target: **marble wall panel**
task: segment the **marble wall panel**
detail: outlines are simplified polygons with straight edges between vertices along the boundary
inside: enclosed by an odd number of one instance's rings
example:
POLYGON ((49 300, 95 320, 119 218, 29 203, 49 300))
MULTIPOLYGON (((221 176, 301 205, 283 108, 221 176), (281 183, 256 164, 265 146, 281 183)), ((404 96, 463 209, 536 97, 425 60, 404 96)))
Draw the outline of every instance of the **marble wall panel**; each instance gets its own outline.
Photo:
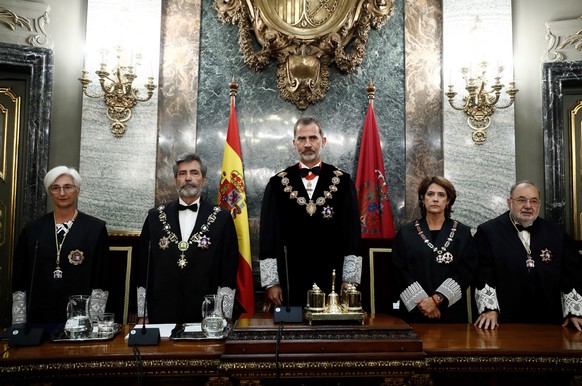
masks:
POLYGON ((406 105, 406 205, 405 216, 406 221, 410 221, 421 216, 418 206, 417 190, 420 182, 425 176, 443 175, 442 112, 441 62, 442 54, 442 0, 423 0, 421 1, 406 1, 405 19, 406 105))
MULTIPOLYGON (((471 138, 472 131, 467 124, 467 117, 464 112, 453 110, 447 101, 444 106, 443 134, 444 164, 445 177, 451 180, 457 191, 457 200, 453 208, 453 217, 469 226, 475 228, 481 223, 497 216, 507 210, 506 200, 511 186, 515 183, 515 127, 513 106, 503 110, 496 108, 491 125, 486 131, 488 139, 481 145, 475 144, 471 138)), ((498 61, 504 60, 506 78, 502 82, 512 77, 512 16, 510 0, 474 1, 469 4, 452 0, 443 0, 443 59, 446 78, 460 79, 460 68, 470 62, 472 50, 481 55, 485 54, 494 67, 498 61), (476 21, 480 20, 481 33, 471 33, 476 21), (482 41, 467 40, 467 36, 482 37, 482 41)), ((462 85, 456 88, 460 95, 465 92, 462 85)))
POLYGON ((545 218, 552 220, 570 229, 568 218, 570 184, 567 170, 569 140, 568 125, 564 120, 563 106, 564 92, 568 83, 575 84, 582 81, 582 62, 555 62, 553 63, 544 63, 542 77, 542 105, 544 140, 545 188, 545 218))
POLYGON ((0 66, 5 71, 13 71, 23 77, 27 77, 30 84, 28 95, 24 98, 26 102, 26 114, 19 140, 21 142, 20 149, 23 155, 19 156, 20 165, 17 186, 18 201, 17 206, 18 217, 16 223, 17 234, 29 222, 46 212, 46 194, 43 183, 44 177, 48 170, 50 118, 53 80, 54 55, 52 49, 19 45, 6 43, 0 43, 0 66))
POLYGON ((352 74, 343 74, 332 66, 330 77, 331 88, 323 101, 302 111, 280 98, 276 84, 276 64, 272 63, 263 71, 257 72, 245 66, 238 48, 238 28, 220 22, 210 2, 202 3, 201 46, 197 125, 197 151, 208 164, 209 172, 205 196, 212 201, 216 201, 229 114, 229 83, 234 74, 239 85, 236 104, 247 191, 253 256, 258 257, 258 222, 263 191, 270 177, 288 165, 297 162, 292 145, 292 127, 299 116, 315 116, 322 122, 328 141, 321 157, 326 161, 343 168, 355 179, 360 138, 368 103, 366 85, 371 78, 376 86, 375 109, 383 151, 392 209, 397 222, 404 217, 405 155, 403 24, 403 1, 396 1, 394 16, 379 30, 370 30, 368 46, 362 66, 352 74))
POLYGON ((200 0, 168 0, 162 2, 162 35, 160 77, 159 118, 159 130, 155 198, 156 205, 163 203, 176 198, 176 193, 172 170, 176 156, 196 149, 196 118, 197 114, 200 24, 200 0))
MULTIPOLYGON (((135 233, 140 231, 149 208, 154 207, 157 145, 158 139, 157 131, 158 88, 148 102, 139 102, 132 110, 132 118, 125 123, 126 133, 120 138, 114 137, 109 128, 111 122, 107 116, 103 98, 83 97, 81 138, 79 171, 83 179, 78 206, 80 210, 105 220, 110 232, 135 233)), ((160 21, 161 17, 161 0, 89 0, 87 15, 87 52, 85 65, 92 74, 103 57, 94 58, 95 54, 105 49, 114 51, 116 44, 128 44, 132 50, 143 47, 143 65, 136 68, 137 78, 132 85, 139 90, 140 97, 144 95, 146 78, 158 66, 160 21), (143 30, 136 29, 135 25, 140 25, 143 30)), ((101 93, 95 75, 90 90, 94 93, 101 93)), ((115 59, 105 57, 109 70, 116 64, 115 59)), ((154 75, 156 84, 159 79, 154 75)))

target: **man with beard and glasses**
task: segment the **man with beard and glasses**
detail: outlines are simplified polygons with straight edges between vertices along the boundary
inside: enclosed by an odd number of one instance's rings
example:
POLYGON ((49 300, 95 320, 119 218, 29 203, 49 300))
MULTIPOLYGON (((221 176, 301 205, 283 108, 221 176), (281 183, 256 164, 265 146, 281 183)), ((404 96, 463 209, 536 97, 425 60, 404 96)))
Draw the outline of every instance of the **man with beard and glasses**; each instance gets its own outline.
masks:
POLYGON ((361 235, 359 216, 355 186, 348 173, 332 165, 321 161, 320 152, 327 143, 321 125, 315 118, 303 117, 295 123, 293 144, 300 161, 271 177, 264 193, 261 211, 260 244, 260 263, 261 285, 266 288, 265 309, 270 309, 271 304, 301 306, 305 305, 307 292, 315 283, 326 293, 331 291, 332 272, 335 268, 338 281, 334 287, 339 294, 340 281, 344 287, 349 283, 360 284, 362 261, 360 253, 361 235), (288 267, 289 287, 290 294, 286 294, 286 266, 288 267))
POLYGON ((579 254, 575 244, 562 227, 538 216, 541 203, 540 192, 532 182, 522 181, 512 186, 507 203, 509 210, 498 217, 479 226, 475 235, 479 256, 475 297, 479 316, 475 323, 478 328, 495 329, 499 323, 560 323, 564 326, 571 324, 578 330, 582 330, 582 258, 579 254))
POLYGON ((234 303, 238 262, 238 240, 233 220, 229 211, 200 198, 206 181, 207 168, 197 154, 190 153, 181 156, 175 161, 174 174, 179 199, 150 210, 143 226, 141 234, 138 267, 138 318, 146 317, 146 322, 155 323, 177 323, 200 322, 202 318, 201 307, 205 295, 210 294, 224 295, 224 309, 226 317, 231 318, 234 303))

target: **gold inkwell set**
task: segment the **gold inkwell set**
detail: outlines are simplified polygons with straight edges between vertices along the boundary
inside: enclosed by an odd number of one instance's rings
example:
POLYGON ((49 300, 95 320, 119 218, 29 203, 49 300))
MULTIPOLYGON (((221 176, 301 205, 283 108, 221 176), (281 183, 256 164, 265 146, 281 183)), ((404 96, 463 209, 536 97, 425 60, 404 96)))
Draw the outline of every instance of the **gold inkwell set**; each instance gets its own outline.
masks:
POLYGON ((314 283, 313 288, 307 291, 307 304, 305 308, 305 319, 308 320, 310 325, 315 321, 356 321, 363 324, 365 314, 362 309, 361 300, 361 294, 353 284, 349 284, 347 288, 343 289, 341 299, 335 291, 335 282, 336 274, 334 269, 332 272, 332 287, 331 292, 327 297, 327 302, 325 293, 314 283))

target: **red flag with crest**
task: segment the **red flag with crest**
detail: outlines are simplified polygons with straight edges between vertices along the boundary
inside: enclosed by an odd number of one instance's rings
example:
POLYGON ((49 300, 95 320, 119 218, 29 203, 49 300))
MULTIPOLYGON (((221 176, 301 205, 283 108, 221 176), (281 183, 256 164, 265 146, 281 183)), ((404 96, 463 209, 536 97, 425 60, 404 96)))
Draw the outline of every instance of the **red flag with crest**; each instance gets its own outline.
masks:
POLYGON ((379 134, 372 102, 370 102, 363 129, 356 181, 360 214, 362 238, 394 238, 395 232, 389 198, 379 134))

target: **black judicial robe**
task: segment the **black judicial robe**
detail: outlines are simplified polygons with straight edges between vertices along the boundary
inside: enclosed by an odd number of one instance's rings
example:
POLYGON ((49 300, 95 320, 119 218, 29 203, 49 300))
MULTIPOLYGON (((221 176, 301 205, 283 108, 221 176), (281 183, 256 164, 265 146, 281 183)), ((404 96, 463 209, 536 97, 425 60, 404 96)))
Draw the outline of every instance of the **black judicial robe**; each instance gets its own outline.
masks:
POLYGON ((105 222, 99 219, 79 211, 76 218, 63 243, 60 258, 60 267, 63 273, 61 279, 54 279, 53 274, 56 267, 56 255, 55 226, 53 213, 48 213, 29 223, 22 232, 16 246, 13 263, 13 292, 20 291, 26 292, 30 303, 30 308, 27 313, 27 322, 32 323, 63 323, 67 320, 66 309, 69 295, 91 295, 93 289, 109 290, 110 264, 108 235, 105 222), (84 257, 80 264, 74 266, 68 259, 69 254, 76 250, 81 251, 84 257), (36 264, 34 256, 37 241, 36 264), (29 293, 32 280, 32 292, 29 293), (31 271, 34 264, 34 273, 31 271))
MULTIPOLYGON (((477 253, 474 240, 469 227, 459 222, 453 240, 447 249, 453 256, 453 260, 450 264, 438 263, 436 259, 437 253, 432 251, 421 238, 413 222, 402 226, 395 237, 393 247, 392 258, 393 275, 397 292, 399 295, 414 282, 418 282, 428 296, 432 296, 440 285, 449 278, 459 284, 462 290, 462 298, 452 305, 444 304, 439 307, 441 314, 441 319, 430 319, 426 317, 415 307, 410 313, 402 303, 400 307, 400 316, 409 322, 468 323, 467 295, 466 290, 472 283, 477 267, 477 253)), ((453 225, 453 220, 447 218, 438 234, 437 240, 432 240, 431 233, 426 221, 423 217, 420 221, 421 229, 426 237, 439 249, 445 244, 453 225)))
MULTIPOLYGON (((236 279, 238 264, 238 243, 236 231, 232 217, 228 210, 211 204, 201 199, 196 222, 190 238, 198 233, 209 236, 210 244, 207 249, 200 248, 196 242, 191 243, 185 253, 186 265, 182 268, 177 264, 181 253, 176 242, 169 241, 166 246, 164 239, 168 235, 163 229, 159 208, 154 208, 149 211, 140 236, 140 249, 138 265, 138 287, 146 288, 146 275, 148 264, 148 251, 151 244, 151 257, 149 261, 149 281, 147 285, 147 307, 149 323, 177 323, 200 322, 202 318, 201 311, 204 295, 217 293, 218 287, 236 288, 236 279), (208 226, 208 231, 202 231, 203 224, 208 226), (210 217, 214 213, 215 221, 210 217)), ((163 206, 162 212, 166 215, 170 231, 181 241, 181 235, 178 214, 178 200, 163 206)))
POLYGON ((538 217, 528 229, 531 237, 530 248, 535 267, 529 270, 526 266, 527 253, 509 217, 509 211, 480 225, 475 236, 479 252, 479 265, 476 288, 482 290, 486 284, 490 287, 495 288, 500 310, 499 315, 499 323, 509 322, 520 323, 561 323, 563 319, 561 292, 568 294, 575 288, 578 294, 582 294, 582 258, 579 254, 575 244, 562 227, 544 219, 538 217), (551 261, 543 262, 541 254, 547 250, 551 256, 551 261))
MULTIPOLYGON (((319 178, 312 197, 313 202, 324 196, 324 191, 331 191, 331 197, 326 197, 324 205, 316 205, 316 212, 310 216, 306 210, 306 205, 300 205, 297 199, 290 197, 290 192, 285 191, 281 172, 271 178, 265 190, 261 211, 260 244, 260 259, 276 258, 279 280, 284 296, 284 304, 287 300, 284 246, 287 246, 287 262, 289 271, 290 305, 297 306, 306 306, 307 291, 316 283, 326 294, 331 291, 332 269, 336 270, 335 292, 340 294, 344 256, 351 255, 361 256, 361 231, 355 186, 349 174, 327 163, 322 163, 319 178), (338 183, 330 190, 335 171, 341 172, 338 183), (326 210, 328 214, 334 212, 330 219, 323 215, 326 210)), ((284 170, 291 190, 297 192, 297 197, 302 198, 309 203, 309 197, 299 173, 299 166, 296 164, 284 170)))

